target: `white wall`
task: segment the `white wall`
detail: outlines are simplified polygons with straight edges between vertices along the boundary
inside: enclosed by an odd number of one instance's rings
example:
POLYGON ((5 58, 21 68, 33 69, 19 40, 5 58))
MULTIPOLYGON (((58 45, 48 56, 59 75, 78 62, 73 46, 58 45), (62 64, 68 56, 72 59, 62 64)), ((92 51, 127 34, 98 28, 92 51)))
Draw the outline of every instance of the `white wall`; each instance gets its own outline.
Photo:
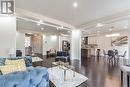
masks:
MULTIPOLYGON (((88 39, 88 43, 91 44, 97 44, 99 49, 101 49, 101 55, 103 55, 103 51, 102 53, 103 49, 106 51, 110 50, 111 49, 117 49, 118 50, 120 55, 123 55, 124 52, 127 51, 127 55, 126 58, 128 58, 128 43, 127 45, 119 46, 111 46, 111 42, 113 38, 109 37, 105 37, 105 35, 98 35, 100 36, 89 37, 88 39)), ((127 31, 118 32, 122 35, 120 36, 128 36, 128 31, 127 31)))
POLYGON ((17 50, 21 50, 22 52, 22 56, 25 56, 25 33, 17 31, 16 36, 16 48, 17 50))
POLYGON ((59 50, 59 36, 57 35, 55 35, 43 34, 43 55, 46 55, 46 51, 51 50, 49 49, 54 49, 59 50))
POLYGON ((16 45, 16 18, 14 17, 0 17, 0 42, 1 40, 0 45, 0 57, 9 57, 9 53, 8 55, 10 49, 14 49, 14 53, 15 55, 16 45))

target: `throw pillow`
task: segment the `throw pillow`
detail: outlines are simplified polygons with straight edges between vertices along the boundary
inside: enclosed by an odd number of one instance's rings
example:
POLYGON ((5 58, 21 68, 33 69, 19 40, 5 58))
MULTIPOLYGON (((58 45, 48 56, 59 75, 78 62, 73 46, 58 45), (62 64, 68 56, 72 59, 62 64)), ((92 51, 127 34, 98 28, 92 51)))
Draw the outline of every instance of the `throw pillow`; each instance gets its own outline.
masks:
POLYGON ((6 59, 5 64, 6 65, 16 65, 18 70, 18 71, 22 71, 26 70, 26 67, 24 59, 12 60, 10 60, 6 59))
POLYGON ((16 65, 7 65, 3 66, 0 66, 0 70, 2 74, 7 74, 12 72, 19 71, 16 65))

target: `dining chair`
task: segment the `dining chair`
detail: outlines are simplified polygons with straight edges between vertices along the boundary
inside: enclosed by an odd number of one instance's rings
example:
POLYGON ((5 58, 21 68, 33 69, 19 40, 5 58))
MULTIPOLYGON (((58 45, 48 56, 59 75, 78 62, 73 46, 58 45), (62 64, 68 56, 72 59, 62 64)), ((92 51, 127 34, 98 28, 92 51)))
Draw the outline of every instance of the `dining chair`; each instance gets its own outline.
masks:
POLYGON ((107 55, 108 55, 104 49, 103 52, 105 58, 107 55))
POLYGON ((114 53, 115 58, 114 59, 115 63, 117 63, 118 65, 119 61, 119 54, 118 49, 117 51, 115 48, 114 53))
POLYGON ((115 57, 113 50, 108 50, 108 58, 109 64, 110 62, 113 63, 113 60, 115 57))
POLYGON ((123 64, 126 63, 126 58, 125 60, 126 56, 127 51, 126 51, 122 54, 124 55, 119 55, 119 58, 122 58, 123 62, 123 64))
POLYGON ((104 49, 103 49, 104 61, 107 61, 108 57, 108 55, 104 49))

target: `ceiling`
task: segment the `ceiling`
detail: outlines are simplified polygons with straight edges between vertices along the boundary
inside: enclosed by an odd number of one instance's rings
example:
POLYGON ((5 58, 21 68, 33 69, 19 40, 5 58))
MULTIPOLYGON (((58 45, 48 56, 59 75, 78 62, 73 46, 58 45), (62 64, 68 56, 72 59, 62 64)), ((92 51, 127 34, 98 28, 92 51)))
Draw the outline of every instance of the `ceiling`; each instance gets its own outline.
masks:
POLYGON ((80 25, 91 21, 97 19, 104 17, 105 17, 118 13, 125 11, 129 9, 130 9, 130 0, 15 0, 16 2, 16 7, 19 8, 27 10, 33 12, 41 14, 46 16, 49 17, 62 21, 75 26, 79 26, 80 25), (76 1, 80 5, 76 8, 75 9, 72 5, 72 3, 76 1))
POLYGON ((118 32, 123 31, 128 31, 128 27, 129 23, 128 20, 119 20, 121 21, 117 21, 112 23, 107 24, 103 24, 103 26, 102 27, 98 27, 94 26, 88 29, 86 29, 82 30, 82 36, 93 36, 101 34, 110 33, 118 32))
POLYGON ((29 21, 28 21, 21 19, 17 19, 17 30, 20 31, 26 31, 26 33, 35 32, 43 33, 50 34, 62 34, 66 35, 70 34, 70 31, 62 29, 58 29, 57 31, 57 28, 44 25, 40 24, 42 25, 37 25, 37 23, 29 21), (44 30, 41 29, 42 27, 43 29, 44 30))
MULTIPOLYGON (((104 33, 108 33, 125 30, 129 30, 128 29, 123 27, 128 26, 128 20, 125 19, 107 23, 107 22, 102 24, 105 26, 100 27, 96 27, 96 24, 99 23, 102 18, 105 18, 105 21, 113 21, 113 18, 110 19, 112 20, 107 20, 107 18, 112 17, 116 18, 117 17, 114 15, 118 14, 117 16, 120 16, 120 13, 129 12, 130 8, 130 0, 16 0, 16 8, 24 9, 25 10, 35 13, 51 18, 58 20, 65 23, 70 24, 76 27, 77 28, 82 28, 82 35, 85 36, 98 35, 99 33, 104 34, 104 33), (77 2, 79 6, 76 8, 73 7, 73 3, 76 2, 77 2), (112 31, 109 30, 111 29, 112 31), (85 24, 85 28, 84 26, 85 24), (91 26, 88 26, 89 25, 91 26)), ((44 25, 37 26, 36 23, 23 20, 19 19, 21 20, 17 20, 17 29, 20 30, 25 30, 41 32, 45 33, 58 34, 69 34, 71 33, 67 31, 69 30, 62 30, 64 29, 57 30, 56 28, 44 25), (41 30, 41 28, 44 28, 44 30, 41 30)), ((40 20, 38 20, 31 18, 32 19, 38 21, 40 20)))

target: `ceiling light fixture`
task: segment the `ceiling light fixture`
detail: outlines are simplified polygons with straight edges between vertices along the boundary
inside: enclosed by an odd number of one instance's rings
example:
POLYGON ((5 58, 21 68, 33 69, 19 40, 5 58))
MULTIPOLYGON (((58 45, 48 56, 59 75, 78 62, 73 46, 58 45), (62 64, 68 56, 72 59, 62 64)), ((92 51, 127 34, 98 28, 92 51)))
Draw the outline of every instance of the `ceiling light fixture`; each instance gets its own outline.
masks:
POLYGON ((41 20, 38 22, 41 24, 44 22, 41 20))
POLYGON ((62 29, 65 27, 61 26, 61 30, 62 29))
POLYGON ((109 37, 116 37, 120 36, 120 33, 115 33, 113 34, 107 34, 104 36, 109 37))
POLYGON ((99 23, 95 26, 98 27, 100 27, 105 26, 101 23, 99 23))
POLYGON ((73 4, 73 8, 74 6, 75 8, 78 7, 78 3, 76 2, 74 2, 73 4))
POLYGON ((43 22, 41 19, 37 24, 38 26, 42 24, 43 22))
POLYGON ((57 27, 57 30, 59 30, 59 27, 57 27))
POLYGON ((41 28, 41 30, 44 30, 44 28, 41 28))

